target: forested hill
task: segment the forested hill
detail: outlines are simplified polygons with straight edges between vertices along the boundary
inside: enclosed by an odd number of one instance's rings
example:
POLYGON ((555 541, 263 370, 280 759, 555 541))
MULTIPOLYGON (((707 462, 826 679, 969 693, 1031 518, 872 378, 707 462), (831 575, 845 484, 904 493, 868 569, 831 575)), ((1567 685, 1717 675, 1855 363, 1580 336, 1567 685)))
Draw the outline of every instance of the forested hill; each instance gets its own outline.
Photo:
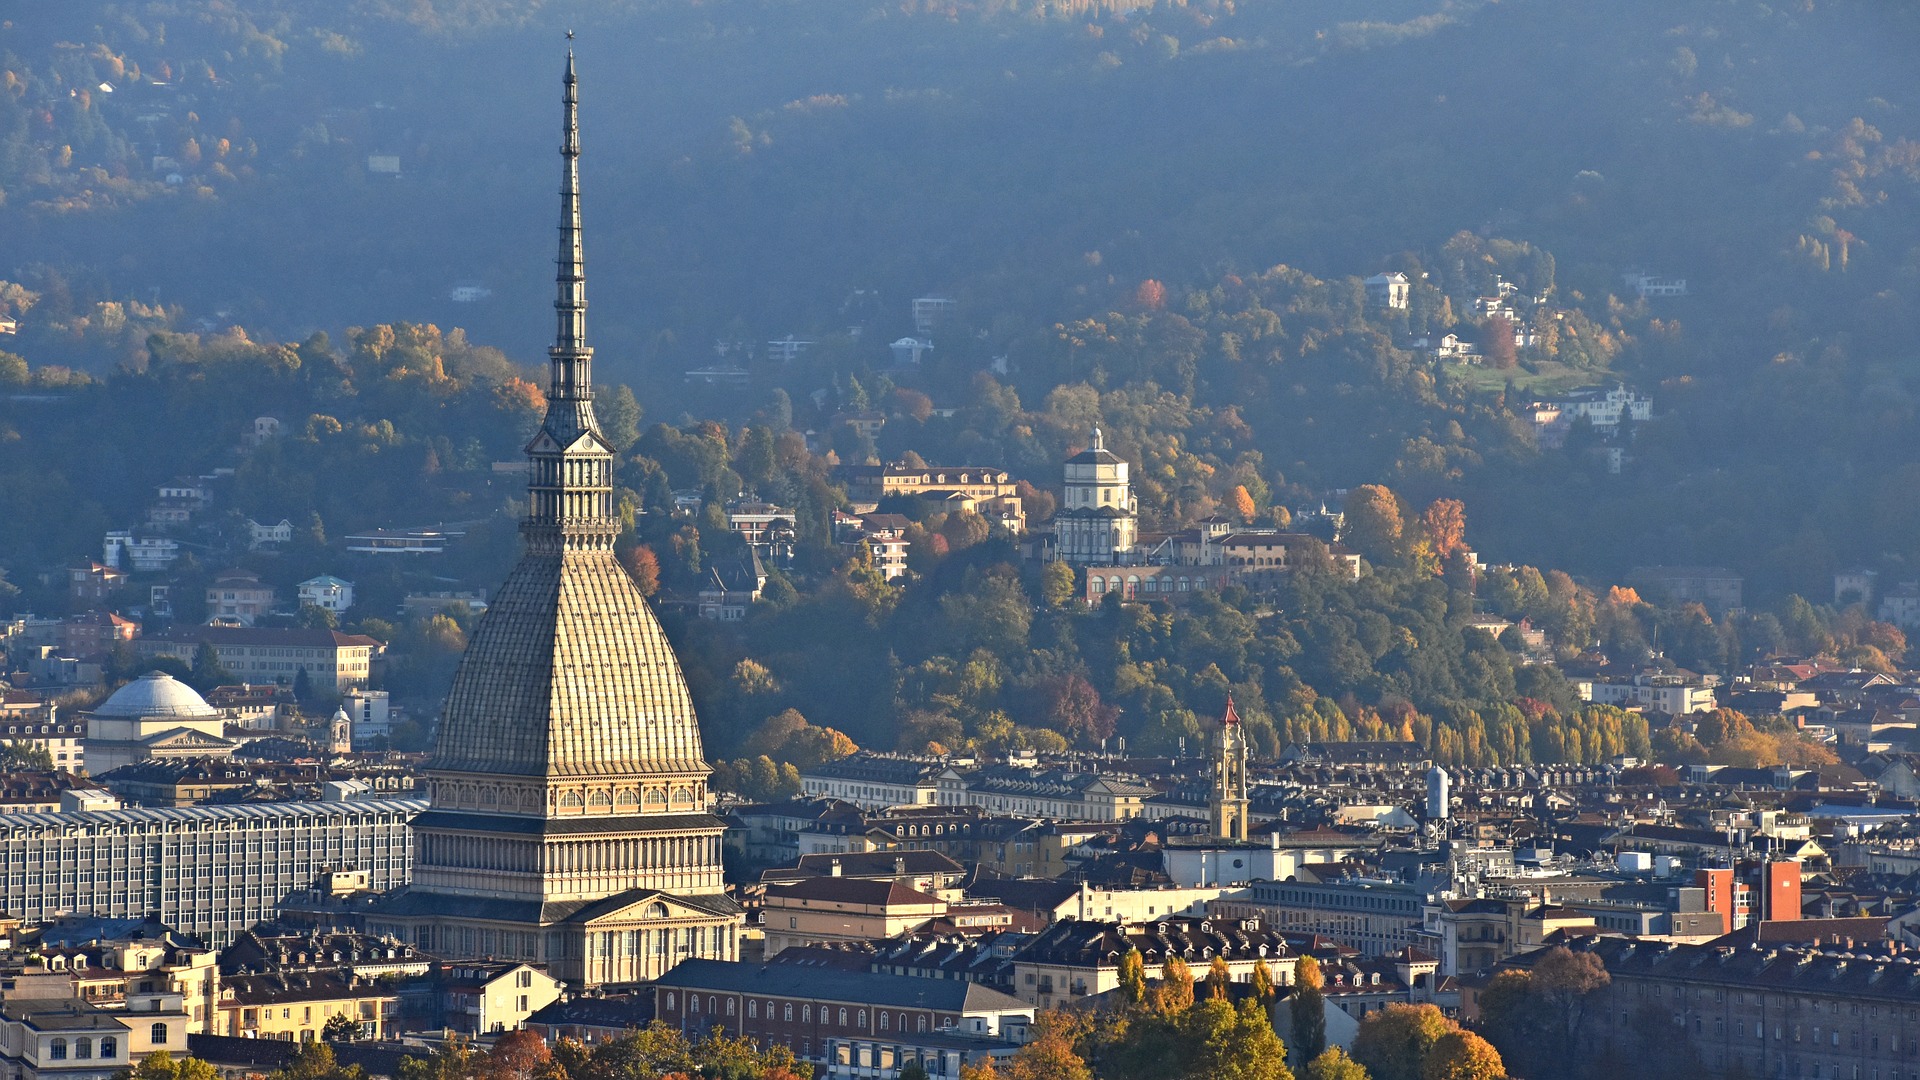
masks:
POLYGON ((1834 567, 1861 561, 1910 577, 1920 553, 1915 286, 1920 283, 1920 90, 1906 74, 1920 36, 1915 9, 1866 0, 1723 0, 1104 3, 594 2, 173 1, 25 5, 0 39, 0 301, 23 325, 6 347, 33 362, 102 371, 153 360, 148 334, 246 326, 257 341, 398 322, 465 325, 470 338, 534 360, 547 335, 559 30, 577 28, 583 73, 592 323, 605 375, 633 383, 652 419, 779 417, 814 422, 868 397, 913 296, 942 290, 960 302, 923 371, 897 381, 960 417, 893 428, 880 445, 1013 465, 1043 481, 1077 425, 1102 419, 1155 486, 1149 511, 1169 523, 1212 506, 1250 479, 1273 499, 1383 479, 1415 500, 1463 497, 1487 554, 1605 575, 1639 562, 1726 563, 1751 576, 1758 595, 1821 594, 1834 567), (1574 332, 1507 372, 1458 377, 1402 347, 1415 330, 1447 328, 1496 272, 1548 297, 1574 332), (1620 477, 1535 445, 1518 408, 1539 388, 1618 380, 1654 396, 1660 419, 1643 427, 1620 477), (714 340, 760 342, 792 333, 821 342, 810 355, 743 394, 696 394, 678 373, 711 362, 714 340), (1404 325, 1362 314, 1355 279, 1386 267, 1424 273, 1451 304, 1404 325), (1620 273, 1636 266, 1689 279, 1691 296, 1651 305, 1624 295, 1620 273), (463 283, 491 290, 478 304, 449 299, 463 283), (879 290, 874 311, 847 306, 856 289, 879 290), (1009 373, 983 384, 979 374, 999 355, 1009 373))

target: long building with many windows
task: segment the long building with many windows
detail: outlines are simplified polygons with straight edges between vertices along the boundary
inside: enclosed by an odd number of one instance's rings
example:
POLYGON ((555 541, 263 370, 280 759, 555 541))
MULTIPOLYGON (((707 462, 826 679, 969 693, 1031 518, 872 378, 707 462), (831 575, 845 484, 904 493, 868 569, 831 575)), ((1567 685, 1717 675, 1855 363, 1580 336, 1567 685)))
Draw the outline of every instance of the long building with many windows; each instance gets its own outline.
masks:
MULTIPOLYGON (((1611 979, 1586 997, 1575 1050, 1604 1066, 1656 1059, 1678 1064, 1678 1071, 1696 1075, 1802 1078, 1806 1080, 1909 1080, 1920 1071, 1920 958, 1890 942, 1845 940, 1821 945, 1808 940, 1774 946, 1681 945, 1591 936, 1568 942, 1573 951, 1598 957, 1611 979)), ((1550 952, 1544 949, 1504 961, 1499 967, 1525 970, 1550 952)))
POLYGON ((1277 929, 1323 935, 1372 957, 1390 955, 1416 943, 1415 934, 1421 928, 1425 903, 1423 894, 1413 887, 1385 881, 1277 881, 1253 883, 1244 894, 1208 903, 1208 914, 1225 919, 1259 918, 1277 929))
POLYGON ((272 916, 287 894, 307 888, 324 872, 348 867, 365 870, 373 888, 390 888, 408 881, 412 860, 409 821, 427 806, 424 800, 402 799, 13 814, 0 816, 0 858, 5 860, 0 909, 30 925, 69 915, 138 919, 154 913, 165 924, 220 948, 245 928, 272 916))

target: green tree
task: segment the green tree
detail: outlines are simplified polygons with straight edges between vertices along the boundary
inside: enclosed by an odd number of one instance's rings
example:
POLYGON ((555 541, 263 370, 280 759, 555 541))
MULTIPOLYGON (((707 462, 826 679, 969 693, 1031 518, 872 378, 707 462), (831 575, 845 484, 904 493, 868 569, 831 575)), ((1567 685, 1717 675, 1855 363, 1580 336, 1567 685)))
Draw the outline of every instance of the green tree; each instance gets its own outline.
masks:
POLYGON ((1324 1009, 1324 977, 1317 960, 1309 954, 1302 954, 1295 962, 1293 986, 1288 1000, 1292 1023, 1292 1047, 1298 1061, 1307 1062, 1319 1056, 1326 1046, 1326 1031, 1324 1009))
POLYGON ((0 744, 0 768, 10 770, 52 771, 55 765, 48 744, 40 742, 12 741, 0 744))
POLYGON ((629 386, 620 384, 610 387, 603 385, 594 389, 594 410, 601 430, 608 440, 616 454, 623 454, 639 440, 642 409, 629 386))
POLYGON ((1253 1000, 1244 1000, 1237 1006, 1216 998, 1200 1004, 1189 1010, 1181 1020, 1186 1065, 1181 1075, 1196 1080, 1294 1080, 1287 1064, 1287 1048, 1274 1031, 1266 1012, 1253 1000))
POLYGON ((359 1065, 341 1066, 330 1047, 323 1041, 304 1042, 291 1061, 283 1068, 268 1075, 270 1080, 365 1080, 364 1070, 359 1065))
POLYGON ((1077 573, 1071 565, 1061 559, 1044 563, 1040 571, 1041 583, 1041 601, 1047 607, 1053 609, 1065 608, 1074 598, 1076 593, 1077 573))
POLYGON ((194 1057, 174 1058, 166 1051, 158 1051, 148 1055, 137 1063, 115 1074, 115 1080, 217 1080, 218 1072, 210 1063, 194 1057))
POLYGON ((321 1037, 328 1042, 351 1042, 357 1039, 360 1032, 359 1025, 354 1018, 344 1014, 340 1014, 328 1018, 322 1029, 321 1037))
POLYGON ((303 603, 296 617, 296 624, 303 628, 312 629, 333 630, 339 627, 338 615, 332 611, 313 604, 303 603))
POLYGON ((396 1070, 396 1080, 472 1080, 478 1070, 477 1055, 465 1041, 449 1040, 441 1043, 431 1055, 425 1058, 409 1056, 402 1058, 396 1070))
POLYGON ((233 681, 232 675, 220 664, 216 651, 211 643, 202 641, 196 649, 192 663, 189 681, 195 690, 204 693, 216 687, 233 681))

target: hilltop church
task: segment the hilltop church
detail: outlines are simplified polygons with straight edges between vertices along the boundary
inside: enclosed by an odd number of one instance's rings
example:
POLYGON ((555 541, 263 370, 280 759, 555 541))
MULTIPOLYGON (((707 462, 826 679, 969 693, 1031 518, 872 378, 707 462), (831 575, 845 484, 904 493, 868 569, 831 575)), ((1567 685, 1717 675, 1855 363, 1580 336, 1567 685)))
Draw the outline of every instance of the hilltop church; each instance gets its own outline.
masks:
POLYGON ((477 627, 446 701, 435 755, 424 772, 431 807, 415 818, 412 883, 383 897, 366 918, 371 933, 389 933, 445 958, 488 958, 545 964, 553 976, 586 988, 653 980, 687 958, 737 960, 742 914, 724 891, 721 864, 722 821, 711 813, 700 731, 682 670, 653 612, 614 556, 613 453, 595 418, 586 330, 579 182, 578 93, 571 49, 565 77, 555 344, 549 349, 548 411, 529 448, 529 513, 522 525, 524 551, 477 627))

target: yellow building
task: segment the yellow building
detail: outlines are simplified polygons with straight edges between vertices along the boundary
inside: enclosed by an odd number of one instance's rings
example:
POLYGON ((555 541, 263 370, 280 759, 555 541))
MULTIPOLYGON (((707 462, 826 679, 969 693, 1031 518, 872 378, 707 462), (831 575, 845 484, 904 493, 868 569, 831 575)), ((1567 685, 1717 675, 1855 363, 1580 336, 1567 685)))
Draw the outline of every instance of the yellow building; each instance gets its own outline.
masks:
POLYGON ((308 1042, 322 1039, 330 1019, 347 1016, 356 1027, 355 1039, 385 1039, 398 1012, 398 993, 384 981, 324 971, 228 976, 222 986, 219 999, 220 1034, 232 1037, 308 1042))
POLYGON ((821 877, 786 885, 770 885, 766 890, 763 906, 767 958, 792 946, 894 938, 948 912, 946 901, 893 881, 831 877, 821 877))

